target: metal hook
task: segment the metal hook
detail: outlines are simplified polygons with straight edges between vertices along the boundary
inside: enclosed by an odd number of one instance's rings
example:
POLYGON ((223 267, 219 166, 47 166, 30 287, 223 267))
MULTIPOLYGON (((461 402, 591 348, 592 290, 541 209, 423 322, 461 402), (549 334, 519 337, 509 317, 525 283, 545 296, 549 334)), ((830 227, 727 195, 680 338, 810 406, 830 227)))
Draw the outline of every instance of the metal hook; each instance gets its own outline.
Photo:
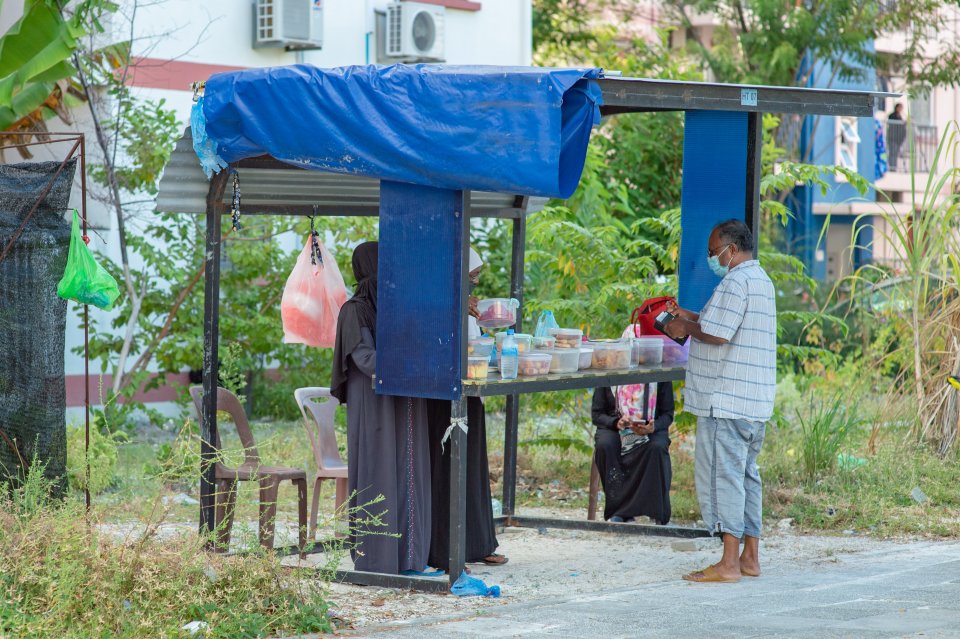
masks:
POLYGON ((322 267, 323 261, 318 239, 319 234, 315 227, 315 218, 318 214, 318 205, 313 205, 313 216, 307 216, 310 222, 311 244, 311 265, 317 265, 318 261, 322 267))

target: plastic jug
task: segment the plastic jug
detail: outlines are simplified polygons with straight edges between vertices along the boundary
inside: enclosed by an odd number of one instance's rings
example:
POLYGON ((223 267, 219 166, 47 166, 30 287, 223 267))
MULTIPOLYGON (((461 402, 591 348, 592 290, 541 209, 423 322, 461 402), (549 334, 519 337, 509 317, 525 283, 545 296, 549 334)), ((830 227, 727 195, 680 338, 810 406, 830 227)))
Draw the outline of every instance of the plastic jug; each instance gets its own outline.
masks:
POLYGON ((519 360, 519 354, 517 342, 513 336, 514 332, 513 329, 509 329, 506 337, 503 341, 500 357, 500 370, 502 379, 516 379, 518 374, 519 360))

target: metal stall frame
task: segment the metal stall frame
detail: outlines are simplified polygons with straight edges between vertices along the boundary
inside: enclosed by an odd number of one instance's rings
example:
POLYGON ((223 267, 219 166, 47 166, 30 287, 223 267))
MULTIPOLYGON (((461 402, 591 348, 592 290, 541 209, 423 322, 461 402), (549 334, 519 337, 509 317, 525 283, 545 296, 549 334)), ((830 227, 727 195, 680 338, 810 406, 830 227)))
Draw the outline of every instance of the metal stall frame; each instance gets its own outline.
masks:
MULTIPOLYGON (((742 85, 632 78, 603 78, 596 80, 602 92, 601 115, 666 111, 727 111, 748 113, 745 220, 755 233, 759 230, 760 170, 763 113, 873 117, 876 98, 897 97, 893 93, 742 85)), ((218 372, 220 230, 222 217, 229 209, 224 199, 229 171, 222 171, 207 183, 194 156, 188 129, 171 162, 161 182, 157 210, 206 214, 207 226, 204 321, 202 460, 200 534, 207 534, 213 529, 213 443, 217 431, 215 390, 218 372), (196 202, 202 191, 205 201, 202 207, 196 202)), ((686 537, 707 536, 709 531, 691 528, 524 517, 516 516, 516 455, 520 394, 586 388, 614 384, 682 380, 684 369, 673 367, 546 377, 507 382, 463 380, 463 397, 452 402, 452 418, 466 418, 466 396, 506 395, 506 414, 502 524, 686 537)), ((276 185, 265 178, 260 199, 244 190, 245 209, 252 214, 370 216, 379 215, 379 192, 374 196, 370 186, 376 179, 314 172, 314 185, 302 193, 281 177, 288 171, 304 171, 267 156, 236 161, 230 168, 240 171, 255 169, 270 173, 280 181, 276 185)), ((337 572, 338 579, 357 584, 408 588, 433 592, 446 591, 464 569, 465 432, 456 427, 452 431, 450 580, 348 571, 337 572)), ((516 328, 521 330, 526 214, 543 206, 544 199, 515 195, 511 206, 478 206, 485 194, 464 192, 469 216, 512 220, 511 295, 521 301, 516 328)), ((466 291, 466 271, 462 272, 461 291, 466 291)))

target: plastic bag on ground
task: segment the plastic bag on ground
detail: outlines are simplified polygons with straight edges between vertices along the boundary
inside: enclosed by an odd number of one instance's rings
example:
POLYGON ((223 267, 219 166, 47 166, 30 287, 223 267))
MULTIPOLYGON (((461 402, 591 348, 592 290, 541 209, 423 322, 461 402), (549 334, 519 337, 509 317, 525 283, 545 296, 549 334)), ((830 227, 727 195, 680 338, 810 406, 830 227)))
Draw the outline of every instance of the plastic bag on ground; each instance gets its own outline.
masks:
POLYGON ((312 242, 309 236, 286 283, 281 300, 281 316, 284 334, 284 343, 299 343, 319 347, 334 347, 337 321, 340 309, 347 298, 346 288, 338 266, 323 244, 318 241, 320 257, 315 264, 311 264, 312 242))
POLYGON ((120 294, 119 287, 116 281, 104 267, 98 263, 84 241, 81 233, 78 213, 74 209, 70 245, 64 274, 57 286, 57 294, 61 298, 95 306, 104 310, 110 310, 120 294))
POLYGON ((488 587, 483 580, 469 575, 464 571, 451 587, 452 594, 459 596, 487 596, 499 599, 501 591, 498 585, 488 587))

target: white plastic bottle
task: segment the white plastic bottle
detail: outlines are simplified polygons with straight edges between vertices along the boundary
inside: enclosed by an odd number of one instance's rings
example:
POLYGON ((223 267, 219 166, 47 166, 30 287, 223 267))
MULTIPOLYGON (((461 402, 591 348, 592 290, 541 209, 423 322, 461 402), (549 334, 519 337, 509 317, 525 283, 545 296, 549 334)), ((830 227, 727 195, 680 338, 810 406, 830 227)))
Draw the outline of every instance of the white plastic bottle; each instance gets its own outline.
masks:
POLYGON ((500 357, 500 370, 502 379, 516 379, 518 374, 519 358, 518 348, 513 329, 509 329, 506 336, 503 340, 500 357))

